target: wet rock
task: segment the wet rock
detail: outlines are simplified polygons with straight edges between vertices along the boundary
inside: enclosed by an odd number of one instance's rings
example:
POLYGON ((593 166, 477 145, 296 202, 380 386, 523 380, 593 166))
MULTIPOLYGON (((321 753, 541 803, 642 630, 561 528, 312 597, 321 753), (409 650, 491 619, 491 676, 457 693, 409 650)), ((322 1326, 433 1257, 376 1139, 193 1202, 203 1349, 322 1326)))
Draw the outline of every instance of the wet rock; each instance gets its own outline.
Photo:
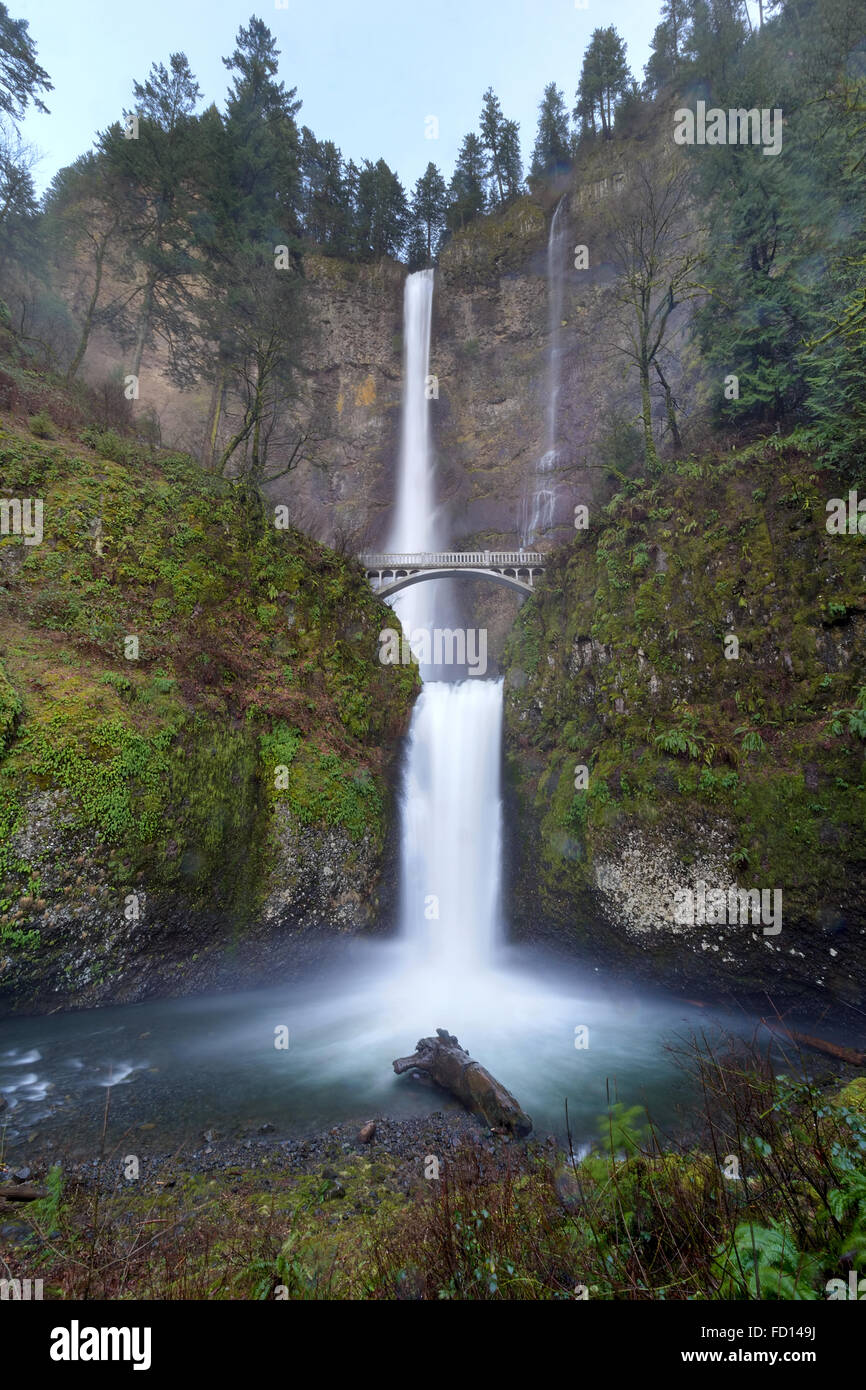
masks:
POLYGON ((270 1122, 266 1122, 258 1127, 258 1133, 265 1134, 274 1133, 276 1130, 276 1126, 270 1122))

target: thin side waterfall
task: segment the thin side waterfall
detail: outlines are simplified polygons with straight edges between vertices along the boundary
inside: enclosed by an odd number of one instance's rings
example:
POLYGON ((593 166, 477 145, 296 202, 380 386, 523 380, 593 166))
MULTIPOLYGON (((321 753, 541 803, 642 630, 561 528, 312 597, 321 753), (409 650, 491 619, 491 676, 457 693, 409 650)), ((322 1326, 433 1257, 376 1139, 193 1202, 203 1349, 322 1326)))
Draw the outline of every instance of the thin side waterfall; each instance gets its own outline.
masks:
POLYGON ((564 196, 558 204, 551 221, 547 251, 548 318, 548 356, 545 449, 537 464, 532 484, 525 494, 520 542, 527 547, 538 536, 549 532, 554 523, 557 488, 554 472, 558 459, 558 410, 561 382, 561 331, 568 228, 563 212, 564 196))
MULTIPOLYGON (((502 682, 470 678, 459 682, 428 680, 414 710, 408 742, 402 805, 402 933, 417 963, 423 961, 445 973, 480 969, 492 959, 500 895, 501 816, 500 781, 502 682)), ((433 271, 427 270, 408 276, 404 296, 404 390, 396 513, 390 539, 391 549, 406 551, 434 549, 443 543, 437 526, 426 383, 429 367, 433 271)), ((414 586, 397 597, 394 605, 407 634, 421 626, 432 627, 446 610, 443 581, 414 586)))

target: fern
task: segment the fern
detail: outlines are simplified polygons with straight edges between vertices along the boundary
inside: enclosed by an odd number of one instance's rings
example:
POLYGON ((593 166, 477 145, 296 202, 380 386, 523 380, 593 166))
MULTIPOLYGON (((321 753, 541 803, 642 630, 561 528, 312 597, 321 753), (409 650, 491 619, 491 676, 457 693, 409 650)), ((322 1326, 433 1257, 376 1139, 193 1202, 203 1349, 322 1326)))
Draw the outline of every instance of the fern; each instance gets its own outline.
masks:
POLYGON ((741 747, 744 752, 762 752, 765 748, 765 744, 761 735, 758 731, 747 726, 741 726, 735 730, 735 737, 742 737, 742 743, 741 747))
POLYGON ((736 1227, 731 1244, 717 1249, 712 1266, 713 1272, 719 1281, 719 1292, 722 1297, 758 1300, 816 1300, 820 1296, 812 1285, 821 1277, 821 1260, 799 1251, 786 1228, 775 1225, 761 1226, 745 1221, 736 1227))

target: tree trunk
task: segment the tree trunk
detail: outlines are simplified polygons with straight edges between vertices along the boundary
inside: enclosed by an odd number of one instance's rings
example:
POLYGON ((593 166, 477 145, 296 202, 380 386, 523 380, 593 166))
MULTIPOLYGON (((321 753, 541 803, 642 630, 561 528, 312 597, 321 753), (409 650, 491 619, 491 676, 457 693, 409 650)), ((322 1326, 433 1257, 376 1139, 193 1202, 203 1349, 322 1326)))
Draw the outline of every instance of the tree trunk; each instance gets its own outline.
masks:
POLYGON ((648 469, 653 471, 658 469, 658 458, 653 434, 652 421, 652 409, 648 363, 641 359, 640 367, 641 393, 645 448, 645 458, 648 469))
POLYGON ((204 466, 210 471, 214 468, 217 441, 225 390, 225 366, 218 369, 214 382, 209 413, 210 423, 206 444, 202 446, 207 455, 203 459, 204 466))
POLYGON ((657 360, 655 360, 654 366, 664 391, 665 404, 668 423, 671 432, 674 448, 679 452, 682 447, 682 442, 676 418, 676 405, 669 385, 657 360))
POLYGON ((86 352, 101 288, 103 262, 107 243, 103 243, 96 251, 95 260, 95 274, 94 287, 86 311, 81 335, 78 346, 66 374, 66 380, 71 383, 75 377, 86 352))
POLYGON ((426 1074, 442 1088, 449 1091, 467 1107, 482 1117, 492 1129, 508 1129, 520 1137, 531 1132, 533 1123, 507 1089, 461 1047, 456 1037, 439 1028, 436 1037, 420 1038, 413 1056, 395 1059, 392 1066, 397 1075, 416 1069, 426 1074))
POLYGON ((152 313, 154 286, 155 282, 153 276, 149 276, 146 286, 144 299, 137 329, 136 341, 132 367, 132 374, 138 378, 140 375, 142 358, 152 313))

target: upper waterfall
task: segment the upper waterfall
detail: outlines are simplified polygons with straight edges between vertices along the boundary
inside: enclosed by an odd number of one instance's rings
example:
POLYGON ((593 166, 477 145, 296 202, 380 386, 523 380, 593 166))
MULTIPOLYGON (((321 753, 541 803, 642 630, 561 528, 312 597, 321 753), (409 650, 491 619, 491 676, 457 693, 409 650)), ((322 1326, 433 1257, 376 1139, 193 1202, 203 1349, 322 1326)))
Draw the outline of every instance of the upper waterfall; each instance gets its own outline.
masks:
MULTIPOLYGON (((430 405, 427 389, 429 367, 434 271, 427 269, 410 274, 405 281, 403 324, 403 398, 395 512, 388 540, 388 549, 396 552, 435 551, 441 543, 438 526, 430 441, 430 405)), ((419 628, 430 628, 434 625, 440 585, 434 583, 411 589, 394 600, 394 607, 411 642, 411 634, 419 628)))

